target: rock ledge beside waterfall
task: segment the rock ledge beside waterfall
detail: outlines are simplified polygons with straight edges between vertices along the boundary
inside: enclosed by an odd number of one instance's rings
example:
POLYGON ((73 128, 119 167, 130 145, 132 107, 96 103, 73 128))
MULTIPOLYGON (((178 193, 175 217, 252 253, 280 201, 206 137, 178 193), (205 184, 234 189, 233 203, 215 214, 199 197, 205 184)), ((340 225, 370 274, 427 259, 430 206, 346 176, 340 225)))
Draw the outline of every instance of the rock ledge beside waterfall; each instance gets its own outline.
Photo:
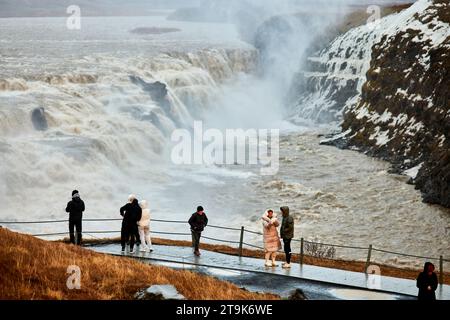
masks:
POLYGON ((450 47, 450 4, 445 0, 419 0, 414 5, 397 15, 390 17, 389 23, 382 32, 381 36, 372 47, 371 52, 370 66, 366 74, 366 80, 362 87, 360 96, 354 104, 347 105, 343 115, 342 134, 324 142, 346 148, 358 149, 371 156, 382 158, 393 164, 393 172, 407 174, 422 193, 424 202, 450 207, 450 47))

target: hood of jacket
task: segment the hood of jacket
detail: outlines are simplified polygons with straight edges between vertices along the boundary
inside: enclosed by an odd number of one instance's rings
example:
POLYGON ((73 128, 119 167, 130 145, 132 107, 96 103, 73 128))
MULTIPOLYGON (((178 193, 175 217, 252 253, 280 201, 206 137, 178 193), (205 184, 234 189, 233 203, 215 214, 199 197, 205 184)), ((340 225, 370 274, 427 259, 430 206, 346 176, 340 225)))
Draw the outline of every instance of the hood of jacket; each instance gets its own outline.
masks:
POLYGON ((139 203, 141 207, 144 211, 144 209, 148 209, 148 202, 146 200, 143 200, 139 203))
POLYGON ((282 212, 282 216, 284 217, 288 217, 289 215, 289 207, 287 206, 282 206, 284 207, 280 207, 280 211, 282 212))
MULTIPOLYGON (((270 219, 268 216, 268 210, 266 210, 262 217, 264 219, 270 219)), ((277 214, 274 212, 273 211, 272 219, 277 218, 277 214)))

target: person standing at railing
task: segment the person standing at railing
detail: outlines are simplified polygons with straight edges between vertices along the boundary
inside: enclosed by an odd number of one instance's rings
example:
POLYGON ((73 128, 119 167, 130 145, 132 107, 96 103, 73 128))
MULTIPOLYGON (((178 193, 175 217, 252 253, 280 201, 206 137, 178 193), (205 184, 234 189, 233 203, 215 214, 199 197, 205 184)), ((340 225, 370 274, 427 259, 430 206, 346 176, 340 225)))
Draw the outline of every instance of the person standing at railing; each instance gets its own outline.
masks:
POLYGON ((83 201, 80 197, 78 190, 72 190, 72 200, 67 203, 66 210, 69 214, 69 228, 70 242, 73 244, 81 245, 82 235, 82 216, 85 209, 85 205, 83 201), (76 240, 75 242, 74 227, 76 230, 76 240))
POLYGON ((434 272, 435 266, 430 262, 426 262, 424 266, 424 270, 419 275, 417 279, 417 286, 419 289, 418 300, 436 300, 435 292, 438 286, 438 279, 436 273, 434 272))
POLYGON ((148 203, 145 199, 140 202, 140 206, 142 210, 142 214, 141 218, 138 222, 139 235, 140 235, 141 242, 141 246, 140 251, 143 252, 149 251, 151 252, 153 251, 150 233, 150 222, 151 218, 150 211, 148 207, 148 203))
POLYGON ((277 251, 281 249, 281 242, 278 233, 277 227, 280 225, 276 214, 273 210, 269 210, 264 213, 261 219, 262 219, 263 229, 264 246, 265 252, 265 266, 270 267, 277 267, 276 260, 277 251))
POLYGON ((192 245, 194 248, 194 253, 196 256, 200 256, 200 252, 199 249, 201 234, 204 230, 208 223, 208 219, 205 212, 204 213, 204 208, 202 206, 198 206, 196 212, 192 214, 188 222, 191 228, 192 240, 192 245))
POLYGON ((121 239, 122 253, 125 253, 126 244, 129 240, 130 244, 130 254, 134 254, 134 246, 135 242, 136 234, 138 234, 138 221, 140 221, 142 214, 142 210, 139 205, 138 201, 134 195, 130 195, 128 199, 128 203, 124 206, 120 208, 120 213, 122 217, 123 215, 121 234, 121 239))
POLYGON ((294 221, 293 217, 289 213, 289 207, 284 206, 280 208, 282 215, 282 222, 280 230, 280 235, 283 240, 285 254, 286 256, 286 262, 281 266, 284 268, 290 268, 291 256, 291 242, 294 235, 294 221))

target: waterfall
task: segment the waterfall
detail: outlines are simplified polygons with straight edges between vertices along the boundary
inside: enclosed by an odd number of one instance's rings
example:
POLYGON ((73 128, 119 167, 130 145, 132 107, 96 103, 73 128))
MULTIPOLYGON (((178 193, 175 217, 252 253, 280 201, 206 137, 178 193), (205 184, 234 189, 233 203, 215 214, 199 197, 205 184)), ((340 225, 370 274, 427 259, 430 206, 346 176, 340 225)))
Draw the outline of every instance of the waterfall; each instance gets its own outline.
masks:
MULTIPOLYGON (((0 79, 0 163, 1 186, 6 189, 0 194, 1 214, 16 214, 23 198, 35 203, 36 215, 48 216, 50 212, 61 212, 61 203, 52 203, 54 199, 67 198, 67 191, 77 186, 92 197, 100 199, 112 199, 117 192, 126 193, 117 181, 123 181, 123 185, 129 186, 132 180, 148 176, 154 183, 163 176, 157 167, 172 130, 177 127, 190 127, 194 119, 202 116, 224 83, 241 73, 249 73, 254 70, 257 57, 256 50, 245 48, 241 49, 205 49, 190 53, 180 52, 162 53, 151 57, 137 56, 126 59, 113 56, 93 55, 72 63, 79 67, 69 72, 41 74, 28 74, 21 77, 0 79), (95 72, 83 68, 84 64, 95 65, 95 72)), ((94 209, 105 210, 94 205, 94 209)), ((99 206, 106 203, 99 200, 99 206)))

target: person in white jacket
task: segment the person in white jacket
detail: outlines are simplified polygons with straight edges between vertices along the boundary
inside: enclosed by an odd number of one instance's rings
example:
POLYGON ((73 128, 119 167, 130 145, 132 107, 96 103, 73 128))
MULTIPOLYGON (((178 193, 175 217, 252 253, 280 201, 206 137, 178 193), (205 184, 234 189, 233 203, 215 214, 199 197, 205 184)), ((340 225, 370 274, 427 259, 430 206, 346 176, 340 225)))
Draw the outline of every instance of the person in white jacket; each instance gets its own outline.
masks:
POLYGON ((275 213, 271 210, 267 210, 261 218, 263 227, 264 246, 265 252, 265 266, 270 267, 276 267, 277 265, 276 261, 277 251, 281 249, 281 243, 277 228, 280 224, 275 213))
POLYGON ((142 214, 141 218, 138 222, 138 228, 141 241, 141 247, 140 251, 144 252, 148 251, 152 252, 153 251, 151 239, 150 234, 150 211, 148 207, 148 204, 146 200, 141 200, 140 205, 142 209, 142 214))

